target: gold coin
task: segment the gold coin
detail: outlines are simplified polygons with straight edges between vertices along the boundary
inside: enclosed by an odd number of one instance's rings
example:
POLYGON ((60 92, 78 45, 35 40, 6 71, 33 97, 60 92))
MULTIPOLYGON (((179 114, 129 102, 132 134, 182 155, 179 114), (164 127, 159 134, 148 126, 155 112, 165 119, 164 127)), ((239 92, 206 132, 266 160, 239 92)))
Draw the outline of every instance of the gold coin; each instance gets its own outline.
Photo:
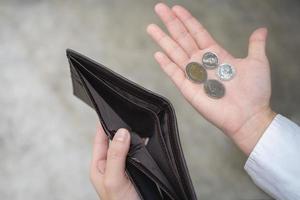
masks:
POLYGON ((206 81, 207 79, 207 72, 205 68, 200 64, 196 62, 190 62, 186 67, 186 74, 189 79, 196 83, 202 83, 206 81))

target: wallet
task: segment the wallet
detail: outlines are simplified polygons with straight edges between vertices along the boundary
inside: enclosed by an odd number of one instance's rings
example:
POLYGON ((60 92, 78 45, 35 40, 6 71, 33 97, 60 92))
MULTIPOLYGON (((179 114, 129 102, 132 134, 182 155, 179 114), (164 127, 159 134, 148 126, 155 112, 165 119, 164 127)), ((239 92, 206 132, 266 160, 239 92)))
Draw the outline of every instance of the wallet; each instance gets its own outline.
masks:
POLYGON ((76 96, 96 111, 102 126, 109 139, 113 138, 116 131, 120 128, 125 128, 130 131, 131 138, 130 147, 126 162, 126 174, 133 184, 141 199, 146 200, 193 200, 197 199, 188 170, 183 153, 180 141, 175 111, 169 100, 162 96, 152 92, 116 73, 107 67, 73 50, 67 48, 66 52, 70 67, 73 90, 74 95, 76 96))

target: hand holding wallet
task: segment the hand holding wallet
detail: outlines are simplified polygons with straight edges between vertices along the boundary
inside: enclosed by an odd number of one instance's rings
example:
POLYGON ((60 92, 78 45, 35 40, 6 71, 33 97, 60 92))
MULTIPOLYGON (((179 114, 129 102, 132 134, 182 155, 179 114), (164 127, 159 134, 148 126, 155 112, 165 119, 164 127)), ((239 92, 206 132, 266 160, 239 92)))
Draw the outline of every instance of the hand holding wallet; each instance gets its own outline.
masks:
POLYGON ((68 48, 67 55, 69 61, 74 95, 82 100, 96 111, 105 132, 111 140, 116 132, 119 128, 124 128, 128 129, 131 135, 131 142, 129 151, 126 162, 126 171, 141 199, 146 200, 162 199, 171 200, 196 200, 197 198, 189 174, 181 147, 178 130, 176 117, 174 109, 172 105, 167 99, 144 88, 114 72, 108 68, 68 48))

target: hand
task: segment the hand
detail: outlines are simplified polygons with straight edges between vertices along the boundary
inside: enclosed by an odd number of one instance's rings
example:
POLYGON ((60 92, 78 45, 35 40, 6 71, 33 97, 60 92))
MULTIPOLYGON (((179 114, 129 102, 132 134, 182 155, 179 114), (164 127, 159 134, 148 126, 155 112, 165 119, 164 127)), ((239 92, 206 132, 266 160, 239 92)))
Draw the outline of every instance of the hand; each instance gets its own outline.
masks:
POLYGON ((121 200, 125 199, 136 200, 140 199, 134 187, 128 178, 125 172, 125 163, 127 154, 129 149, 130 141, 130 136, 129 132, 125 129, 119 129, 114 137, 113 141, 109 145, 108 139, 104 132, 103 128, 100 126, 97 130, 94 143, 93 155, 90 172, 90 178, 101 200, 121 200))
MULTIPOLYGON (((160 3, 155 6, 156 12, 166 26, 170 34, 169 36, 161 30, 157 25, 151 24, 147 27, 147 31, 152 38, 160 45, 164 52, 156 52, 154 56, 157 61, 165 72, 172 80, 183 95, 192 105, 192 106, 208 120, 214 124, 232 139, 241 149, 248 156, 267 127, 276 114, 271 110, 269 103, 271 94, 270 69, 268 60, 265 53, 265 47, 267 32, 267 28, 260 28, 253 32, 249 40, 249 45, 248 56, 242 59, 234 57, 219 45, 217 43, 208 32, 186 9, 180 6, 175 6, 171 9, 164 4, 160 3), (226 93, 224 97, 216 100, 208 97, 204 92, 203 85, 195 84, 185 77, 185 67, 189 62, 194 61, 201 62, 202 55, 209 50, 217 54, 220 63, 230 63, 236 70, 236 75, 232 80, 224 82, 226 93)), ((208 70, 208 77, 216 79, 215 70, 208 70)))

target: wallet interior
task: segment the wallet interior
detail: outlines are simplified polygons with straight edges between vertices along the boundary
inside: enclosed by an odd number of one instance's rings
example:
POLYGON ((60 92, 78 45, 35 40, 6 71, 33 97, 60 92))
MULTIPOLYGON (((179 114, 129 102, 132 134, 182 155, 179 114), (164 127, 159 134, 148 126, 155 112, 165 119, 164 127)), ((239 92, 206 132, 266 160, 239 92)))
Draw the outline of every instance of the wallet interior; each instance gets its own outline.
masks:
POLYGON ((71 71, 73 83, 74 94, 94 108, 98 114, 101 123, 107 135, 112 139, 116 131, 120 128, 125 128, 129 130, 131 134, 131 144, 126 164, 126 169, 130 179, 134 182, 137 189, 141 196, 151 199, 190 199, 186 192, 191 189, 190 180, 186 180, 187 174, 182 174, 182 171, 186 171, 185 162, 174 158, 183 152, 178 148, 179 140, 178 135, 171 133, 176 131, 177 125, 171 124, 176 122, 172 108, 169 102, 160 96, 154 95, 143 88, 137 87, 125 78, 115 74, 110 70, 104 67, 99 68, 99 64, 94 62, 71 51, 68 55, 71 67, 71 71))

